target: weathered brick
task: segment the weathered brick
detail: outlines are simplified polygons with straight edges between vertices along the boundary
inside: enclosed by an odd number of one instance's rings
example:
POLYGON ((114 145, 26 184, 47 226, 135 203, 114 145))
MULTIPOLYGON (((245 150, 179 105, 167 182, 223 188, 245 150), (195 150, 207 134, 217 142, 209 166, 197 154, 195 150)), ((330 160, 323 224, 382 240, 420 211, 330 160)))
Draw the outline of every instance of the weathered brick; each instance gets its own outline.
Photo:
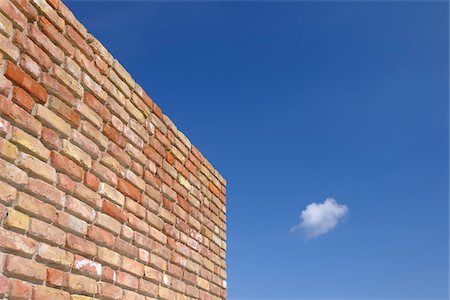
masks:
MULTIPOLYGON (((16 188, 13 187, 8 184, 4 183, 5 182, 0 181, 0 202, 5 203, 3 204, 10 205, 16 198, 17 192, 16 188)), ((2 171, 1 164, 1 160, 0 162, 0 172, 4 172, 4 168, 2 171)))
POLYGON ((82 167, 81 167, 71 160, 65 157, 59 153, 52 150, 51 155, 51 160, 52 164, 56 169, 57 170, 68 175, 75 180, 82 181, 84 172, 82 167))
POLYGON ((102 124, 102 118, 88 106, 84 103, 79 103, 76 107, 76 108, 84 118, 85 119, 92 123, 96 128, 100 128, 102 124))
POLYGON ((96 159, 99 155, 99 147, 92 141, 83 135, 79 132, 73 128, 72 133, 72 142, 83 150, 87 152, 93 159, 96 159))
POLYGON ((73 160, 78 163, 85 168, 89 169, 90 168, 92 163, 92 159, 89 155, 79 148, 71 143, 67 140, 62 140, 62 146, 61 153, 62 153, 73 160))
POLYGON ((68 283, 68 278, 69 274, 57 269, 49 268, 47 270, 47 277, 46 279, 47 285, 59 287, 67 287, 68 283))
POLYGON ((64 193, 53 186, 43 181, 33 178, 29 178, 27 188, 30 193, 36 197, 59 208, 63 207, 64 197, 64 193))
MULTIPOLYGON (((37 254, 37 259, 44 262, 49 262, 49 263, 64 267, 69 267, 73 264, 74 256, 71 252, 69 252, 57 247, 51 246, 47 244, 41 243, 39 246, 37 254)), ((49 275, 47 272, 47 281, 49 275)), ((56 278, 53 279, 56 280, 56 278)))
POLYGON ((77 47, 91 60, 93 59, 93 51, 86 42, 79 34, 79 33, 74 30, 71 26, 67 26, 67 28, 66 35, 71 42, 77 47))
POLYGON ((58 66, 54 65, 53 68, 54 74, 57 79, 76 95, 81 98, 83 94, 83 87, 79 84, 75 78, 74 78, 69 74, 62 68, 58 66))
POLYGON ((97 161, 93 161, 91 171, 95 174, 103 181, 110 185, 115 186, 117 185, 117 176, 110 170, 97 161))
POLYGON ((119 268, 121 260, 121 256, 117 253, 107 248, 103 247, 98 247, 98 251, 97 255, 100 262, 107 264, 115 268, 119 268))
POLYGON ((22 277, 33 282, 43 282, 46 278, 46 270, 45 265, 38 263, 28 259, 17 256, 11 255, 7 255, 6 257, 4 269, 5 269, 7 275, 10 275, 22 277))
POLYGON ((76 184, 74 192, 74 196, 75 196, 89 205, 95 209, 100 209, 102 206, 102 201, 101 197, 98 193, 93 191, 87 187, 85 185, 80 183, 76 183, 76 184))
POLYGON ((58 214, 57 225, 67 231, 75 233, 81 235, 85 235, 87 232, 87 226, 88 228, 87 222, 84 221, 76 217, 65 212, 59 211, 58 210, 58 214))
POLYGON ((107 299, 118 300, 122 299, 122 293, 123 293, 122 289, 112 284, 107 283, 103 282, 99 282, 98 285, 98 293, 101 298, 107 299))
POLYGON ((85 174, 84 183, 91 189, 95 191, 97 191, 99 188, 100 182, 98 178, 93 174, 89 172, 86 172, 85 174))
POLYGON ((141 193, 138 189, 133 186, 128 182, 120 178, 118 180, 118 190, 124 194, 125 195, 137 201, 140 201, 141 193))
POLYGON ((31 25, 31 23, 28 27, 28 36, 38 45, 47 52, 48 55, 55 61, 59 64, 61 64, 62 63, 64 58, 64 54, 62 50, 55 45, 53 43, 45 34, 40 31, 36 25, 31 25))
POLYGON ((41 80, 40 84, 41 83, 49 94, 54 95, 66 103, 71 106, 77 103, 79 101, 78 100, 72 92, 67 88, 50 75, 47 73, 42 73, 41 80))
POLYGON ((20 49, 13 44, 9 39, 4 36, 0 34, 0 53, 4 53, 8 58, 15 62, 19 61, 20 53, 20 49))
POLYGON ((37 199, 29 195, 19 191, 16 201, 16 209, 24 212, 32 216, 37 216, 35 217, 41 218, 49 222, 55 221, 57 216, 56 213, 56 209, 52 206, 37 199))
POLYGON ((126 271, 139 277, 142 277, 144 273, 144 265, 141 263, 135 260, 133 260, 125 256, 122 258, 121 269, 122 269, 126 271))
POLYGON ((97 287, 96 282, 95 280, 85 276, 74 274, 70 274, 69 276, 68 285, 69 289, 74 292, 84 293, 94 295, 97 291, 97 287))
MULTIPOLYGON (((14 124, 32 134, 37 137, 42 129, 42 124, 38 121, 33 118, 27 111, 10 101, 6 99, 2 96, 0 96, 0 113, 1 113, 14 124)), ((9 123, 5 123, 7 120, 3 120, 4 125, 10 128, 9 123)), ((5 130, 9 130, 6 127, 5 130)))
POLYGON ((121 223, 113 218, 106 214, 101 213, 97 213, 96 218, 96 224, 106 230, 111 232, 116 235, 120 234, 121 230, 121 223))
POLYGON ((137 289, 138 288, 139 280, 134 276, 128 273, 121 271, 117 271, 117 283, 118 285, 133 289, 137 289))
POLYGON ((48 299, 57 300, 69 300, 71 295, 67 292, 57 289, 44 286, 34 286, 33 289, 32 296, 32 300, 50 300, 48 299))
POLYGON ((119 221, 123 223, 123 222, 127 221, 127 215, 125 211, 119 206, 110 201, 104 200, 103 203, 102 211, 119 221))
POLYGON ((81 132, 97 144, 100 148, 100 149, 104 149, 107 148, 109 142, 107 138, 96 128, 90 123, 86 121, 82 121, 81 124, 81 132))
MULTIPOLYGON (((30 39, 24 34, 20 31, 16 31, 13 40, 14 44, 20 48, 21 52, 26 54, 33 58, 44 70, 49 70, 52 64, 52 62, 49 56, 30 39)), ((38 94, 35 96, 39 97, 42 95, 38 94)), ((33 81, 33 85, 35 84, 33 81)), ((23 87, 26 89, 28 88, 23 87)))
POLYGON ((11 208, 10 207, 7 211, 7 215, 5 219, 4 220, 4 225, 7 227, 13 228, 16 230, 24 231, 28 230, 29 224, 30 224, 30 220, 28 216, 27 215, 15 210, 11 208))
POLYGON ((40 28, 42 29, 43 33, 45 33, 49 38, 51 40, 63 50, 65 54, 70 56, 74 52, 74 48, 71 44, 62 34, 48 19, 43 16, 42 15, 39 19, 40 28))
POLYGON ((11 299, 29 299, 31 296, 32 288, 31 284, 24 281, 18 280, 19 279, 10 278, 9 281, 9 293, 8 293, 11 299))
POLYGON ((54 96, 50 96, 49 99, 48 103, 48 108, 60 116, 65 120, 70 123, 70 125, 74 127, 78 127, 80 123, 80 118, 81 120, 79 113, 74 110, 67 105, 56 97, 54 96))
POLYGON ((35 7, 45 15, 60 31, 63 31, 64 27, 64 20, 60 17, 58 15, 56 11, 44 0, 31 0, 35 7))
POLYGON ((4 14, 0 13, 0 32, 7 37, 8 37, 12 36, 13 32, 13 25, 12 23, 4 14))
POLYGON ((70 133, 71 126, 60 117, 53 112, 51 111, 47 108, 41 105, 37 105, 36 108, 36 112, 35 114, 37 118, 38 119, 44 124, 49 127, 57 131, 66 138, 70 133))
MULTIPOLYGON (((9 183, 16 186, 26 186, 28 182, 28 175, 23 171, 18 168, 12 164, 1 159, 0 160, 0 178, 9 183)), ((10 193, 6 193, 5 197, 10 193)))
POLYGON ((13 144, 6 140, 2 138, 0 138, 0 158, 2 158, 11 162, 13 162, 16 160, 17 160, 19 153, 17 147, 13 144))
POLYGON ((102 272, 102 268, 101 264, 92 260, 91 260, 79 255, 75 255, 74 257, 73 266, 73 270, 80 273, 84 274, 90 277, 98 278, 100 277, 102 272))
POLYGON ((32 156, 25 153, 21 153, 17 164, 21 168, 26 171, 30 174, 42 179, 47 182, 52 183, 56 182, 57 176, 56 178, 56 173, 55 169, 46 163, 43 162, 32 156))
POLYGON ((97 254, 97 248, 96 244, 83 238, 81 238, 70 233, 67 233, 66 238, 67 236, 66 243, 66 247, 73 250, 77 252, 88 256, 93 257, 97 254))
POLYGON ((90 225, 88 228, 88 232, 87 234, 89 238, 93 240, 98 244, 107 246, 111 246, 114 245, 115 238, 114 237, 111 233, 99 227, 94 225, 90 225))
POLYGON ((94 209, 88 205, 71 196, 67 196, 65 201, 65 205, 66 211, 73 215, 78 217, 88 222, 92 222, 95 218, 96 217, 96 213, 94 209))

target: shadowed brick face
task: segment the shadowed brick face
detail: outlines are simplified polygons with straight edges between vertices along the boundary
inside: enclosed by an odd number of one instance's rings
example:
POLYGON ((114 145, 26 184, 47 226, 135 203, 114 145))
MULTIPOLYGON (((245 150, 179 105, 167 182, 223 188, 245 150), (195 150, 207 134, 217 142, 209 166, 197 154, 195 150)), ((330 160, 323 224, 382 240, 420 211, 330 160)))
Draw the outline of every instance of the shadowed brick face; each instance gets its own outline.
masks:
POLYGON ((180 131, 120 64, 86 29, 60 0, 0 0, 0 299, 48 300, 123 299, 143 300, 158 299, 226 299, 226 181, 180 131))

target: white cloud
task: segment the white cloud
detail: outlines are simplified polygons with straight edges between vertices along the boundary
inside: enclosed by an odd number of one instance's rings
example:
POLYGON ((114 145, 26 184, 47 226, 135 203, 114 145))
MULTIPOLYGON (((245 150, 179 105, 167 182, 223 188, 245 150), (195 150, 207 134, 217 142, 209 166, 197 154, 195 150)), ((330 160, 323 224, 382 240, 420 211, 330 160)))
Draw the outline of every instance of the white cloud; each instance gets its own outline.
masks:
POLYGON ((338 225, 348 213, 349 210, 347 206, 339 204, 332 198, 327 198, 323 203, 311 203, 301 212, 300 217, 301 223, 291 228, 291 233, 300 232, 308 239, 317 237, 328 232, 338 225))

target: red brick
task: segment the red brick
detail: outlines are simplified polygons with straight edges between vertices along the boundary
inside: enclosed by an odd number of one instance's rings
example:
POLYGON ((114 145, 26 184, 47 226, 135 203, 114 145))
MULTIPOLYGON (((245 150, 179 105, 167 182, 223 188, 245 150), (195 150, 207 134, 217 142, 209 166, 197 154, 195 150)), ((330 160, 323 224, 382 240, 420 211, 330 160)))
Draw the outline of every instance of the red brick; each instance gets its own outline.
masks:
POLYGON ((157 164, 159 166, 161 166, 163 162, 163 157, 152 147, 148 145, 144 145, 143 150, 144 154, 151 160, 157 164))
POLYGON ((50 75, 46 73, 42 73, 41 83, 46 89, 49 94, 54 95, 65 102, 69 105, 74 105, 77 103, 77 99, 73 93, 67 88, 61 84, 54 78, 50 75))
POLYGON ((54 96, 50 96, 48 108, 60 116, 74 127, 78 127, 80 123, 81 118, 79 113, 54 96))
POLYGON ((41 201, 36 198, 22 192, 19 192, 15 208, 18 210, 25 212, 30 215, 43 219, 49 222, 53 222, 57 218, 56 211, 55 207, 41 201))
POLYGON ((67 233, 66 246, 70 249, 74 250, 79 253, 84 254, 90 257, 94 257, 96 255, 97 251, 97 247, 95 243, 88 241, 83 238, 81 238, 70 233, 67 233))
POLYGON ((0 95, 0 111, 4 116, 10 120, 15 124, 35 136, 39 135, 42 129, 42 124, 38 121, 25 110, 20 107, 7 99, 0 95))
POLYGON ((65 272, 57 269, 49 268, 47 270, 47 275, 46 280, 47 284, 51 286, 62 287, 67 287, 68 283, 68 273, 65 272))
POLYGON ((79 183, 76 183, 76 186, 74 191, 74 195, 78 198, 86 203, 95 209, 101 209, 102 205, 102 199, 100 195, 96 192, 93 191, 87 187, 83 184, 79 183))
POLYGON ((136 289, 138 288, 139 280, 134 276, 128 273, 121 271, 117 271, 116 274, 117 279, 117 284, 121 286, 127 287, 132 289, 136 289))
POLYGON ((16 279, 10 278, 9 281, 9 295, 10 299, 14 299, 27 300, 31 295, 32 287, 29 283, 16 279))
POLYGON ((75 189, 75 182, 66 175, 64 174, 57 174, 58 180, 57 187, 68 193, 73 193, 73 192, 75 189))
POLYGON ((69 277, 68 286, 70 290, 76 293, 79 293, 91 295, 95 294, 97 292, 97 288, 96 281, 93 279, 81 275, 73 274, 69 274, 69 277))
POLYGON ((118 300, 122 299, 122 289, 114 285, 107 283, 103 282, 99 282, 98 285, 98 293, 101 298, 107 299, 118 300))
POLYGON ((110 216, 121 222, 123 222, 127 221, 127 214, 123 209, 112 202, 108 200, 104 200, 103 203, 102 211, 109 215, 110 216))
POLYGON ((13 81, 21 87, 37 98, 38 101, 43 104, 47 101, 47 93, 45 89, 40 85, 29 75, 24 72, 18 67, 12 63, 8 61, 5 73, 5 76, 9 79, 13 81))
POLYGON ((58 133, 51 129, 46 127, 42 128, 41 136, 41 140, 46 147, 51 149, 56 150, 60 149, 62 145, 58 133))
POLYGON ((17 233, 13 232, 0 228, 0 248, 5 250, 14 251, 23 255, 30 256, 34 253, 37 247, 37 242, 30 238, 17 233))
POLYGON ((107 246, 113 246, 115 242, 115 239, 113 235, 109 232, 101 228, 94 225, 90 225, 88 228, 88 232, 87 234, 89 238, 93 240, 98 244, 104 245, 107 246))
POLYGON ((25 53, 32 57, 38 64, 46 70, 49 70, 52 64, 50 57, 42 50, 30 39, 21 32, 16 30, 13 41, 17 46, 21 49, 22 53, 25 53))
POLYGON ((100 183, 99 179, 96 176, 89 172, 86 172, 85 175, 85 181, 84 181, 86 185, 90 188, 95 191, 97 191, 100 183))
POLYGON ((8 291, 8 278, 6 276, 2 275, 0 275, 0 296, 4 296, 8 291))
POLYGON ((95 174, 103 181, 112 186, 116 186, 117 184, 117 176, 111 170, 104 166, 100 163, 96 161, 93 161, 91 171, 95 174))
POLYGON ((100 153, 99 147, 92 141, 83 135, 79 132, 73 129, 72 134, 72 142, 83 150, 87 152, 91 157, 95 159, 99 156, 99 151, 100 153))
POLYGON ((125 149, 126 141, 125 139, 118 131, 108 124, 106 124, 103 129, 103 134, 120 147, 125 149))
POLYGON ((108 109, 98 100, 91 94, 87 92, 85 92, 84 97, 84 102, 101 117, 107 123, 110 119, 111 115, 108 109))
POLYGON ((149 296, 156 297, 158 294, 159 285, 142 279, 139 282, 139 286, 138 290, 142 293, 149 296))
POLYGON ((58 212, 57 226, 58 226, 69 232, 73 232, 80 235, 85 235, 87 232, 87 228, 88 226, 86 222, 76 217, 65 212, 59 211, 58 212))
POLYGON ((21 13, 19 9, 18 9, 9 1, 0 1, 0 11, 2 11, 14 24, 14 26, 22 30, 25 29, 27 20, 26 16, 21 13))
POLYGON ((32 110, 34 106, 34 101, 32 97, 25 91, 21 88, 16 86, 13 89, 13 101, 23 108, 28 112, 31 113, 32 110))
POLYGON ((50 23, 45 17, 41 16, 39 19, 39 23, 43 33, 45 33, 49 38, 51 40, 57 45, 61 48, 60 49, 64 51, 66 55, 70 56, 74 53, 74 48, 68 40, 55 28, 53 24, 50 23))
POLYGON ((72 41, 73 44, 81 50, 82 50, 85 55, 91 60, 94 58, 94 54, 92 49, 90 47, 84 40, 71 26, 67 26, 66 29, 67 27, 66 35, 68 39, 72 41))
POLYGON ((122 259, 121 268, 122 269, 126 271, 139 277, 142 277, 144 273, 144 265, 141 263, 124 256, 122 259))
POLYGON ((33 282, 43 282, 46 278, 46 269, 45 265, 38 263, 28 259, 17 256, 11 255, 7 255, 6 257, 4 269, 5 269, 7 275, 11 275, 16 276, 23 277, 33 282))
POLYGON ((100 277, 102 272, 102 267, 100 263, 96 262, 79 255, 75 255, 75 258, 73 264, 73 269, 90 277, 100 277))
POLYGON ((141 197, 141 192, 130 183, 120 178, 118 180, 118 190, 127 196, 139 202, 141 197))
POLYGON ((29 230, 30 235, 34 237, 38 240, 42 240, 62 247, 65 243, 66 236, 65 232, 58 228, 54 226, 36 219, 31 219, 29 230))
POLYGON ((64 197, 64 193, 57 189, 53 186, 41 180, 29 178, 27 187, 28 191, 36 197, 59 208, 63 206, 64 197))
POLYGON ((62 172, 79 181, 82 181, 84 172, 82 167, 77 164, 71 160, 60 154, 58 152, 52 151, 51 154, 51 160, 52 164, 58 171, 62 172))
POLYGON ((62 63, 64 58, 64 54, 62 50, 54 44, 53 43, 44 33, 40 31, 36 25, 31 25, 31 23, 28 27, 28 36, 38 45, 47 52, 48 55, 59 64, 61 64, 62 63))

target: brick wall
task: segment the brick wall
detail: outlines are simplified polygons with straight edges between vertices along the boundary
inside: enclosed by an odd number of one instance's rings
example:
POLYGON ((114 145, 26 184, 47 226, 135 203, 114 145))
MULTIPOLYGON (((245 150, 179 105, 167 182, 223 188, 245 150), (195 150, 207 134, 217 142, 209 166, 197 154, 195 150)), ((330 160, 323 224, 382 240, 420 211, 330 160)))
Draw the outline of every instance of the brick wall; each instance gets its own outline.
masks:
POLYGON ((128 73, 59 0, 0 0, 0 267, 0 299, 226 299, 225 230, 225 180, 178 129, 128 73))

